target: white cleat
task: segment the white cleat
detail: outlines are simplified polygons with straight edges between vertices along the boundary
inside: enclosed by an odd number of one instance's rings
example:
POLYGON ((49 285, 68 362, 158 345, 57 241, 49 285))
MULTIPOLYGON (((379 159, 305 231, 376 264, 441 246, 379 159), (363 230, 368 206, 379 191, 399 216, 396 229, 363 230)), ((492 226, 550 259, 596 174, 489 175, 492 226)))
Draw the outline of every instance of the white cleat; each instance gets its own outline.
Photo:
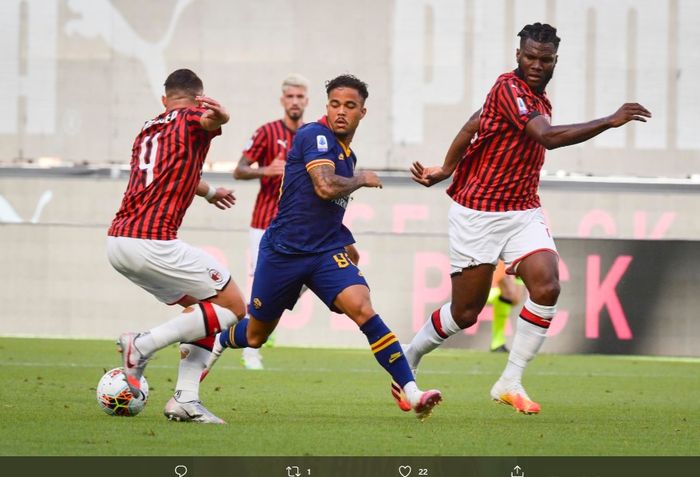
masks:
POLYGON ((259 349, 253 348, 246 348, 242 350, 241 361, 245 368, 249 370, 263 370, 264 366, 262 362, 262 356, 259 349))
POLYGON ((164 415, 170 420, 181 422, 193 422, 211 424, 225 424, 224 420, 216 416, 204 407, 202 403, 198 400, 180 403, 173 396, 165 406, 164 415))
POLYGON ((491 398, 495 401, 504 404, 512 406, 517 412, 525 414, 538 414, 542 407, 537 403, 531 400, 527 394, 519 381, 511 380, 505 380, 502 378, 495 383, 490 392, 491 398))

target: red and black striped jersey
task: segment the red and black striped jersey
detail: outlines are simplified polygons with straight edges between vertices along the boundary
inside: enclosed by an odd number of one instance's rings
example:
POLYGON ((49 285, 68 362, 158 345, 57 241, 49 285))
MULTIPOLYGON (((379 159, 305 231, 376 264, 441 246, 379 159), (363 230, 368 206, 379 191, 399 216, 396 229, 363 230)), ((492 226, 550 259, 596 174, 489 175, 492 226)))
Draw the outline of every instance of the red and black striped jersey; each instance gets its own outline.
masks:
POLYGON ((108 235, 157 240, 174 240, 185 213, 192 201, 201 177, 201 172, 212 138, 222 133, 220 128, 211 132, 201 128, 200 119, 206 108, 192 107, 167 111, 146 122, 133 144, 130 177, 120 208, 108 231, 108 235))
MULTIPOLYGON (((252 163, 257 162, 260 167, 264 167, 270 164, 281 151, 285 161, 287 152, 291 147, 295 133, 286 126, 282 119, 264 124, 256 130, 243 152, 244 156, 252 163)), ((266 229, 277 213, 282 176, 260 177, 260 187, 253 210, 251 222, 251 228, 266 229)))
POLYGON ((532 209, 540 206, 538 191, 541 170, 544 162, 545 148, 526 134, 525 127, 530 119, 542 114, 551 119, 551 105, 545 93, 534 93, 515 70, 500 76, 486 98, 481 114, 478 135, 468 147, 462 160, 458 165, 452 183, 447 191, 454 201, 470 209, 495 212, 532 209))

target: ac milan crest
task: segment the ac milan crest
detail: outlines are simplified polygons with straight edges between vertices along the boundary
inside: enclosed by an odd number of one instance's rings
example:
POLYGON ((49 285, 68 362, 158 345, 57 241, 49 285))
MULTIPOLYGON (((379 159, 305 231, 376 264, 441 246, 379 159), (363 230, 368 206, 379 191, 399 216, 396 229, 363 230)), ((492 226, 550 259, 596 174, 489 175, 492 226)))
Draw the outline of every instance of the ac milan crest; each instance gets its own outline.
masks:
POLYGON ((222 276, 220 272, 214 269, 209 269, 209 275, 212 280, 217 283, 221 282, 222 280, 222 276))

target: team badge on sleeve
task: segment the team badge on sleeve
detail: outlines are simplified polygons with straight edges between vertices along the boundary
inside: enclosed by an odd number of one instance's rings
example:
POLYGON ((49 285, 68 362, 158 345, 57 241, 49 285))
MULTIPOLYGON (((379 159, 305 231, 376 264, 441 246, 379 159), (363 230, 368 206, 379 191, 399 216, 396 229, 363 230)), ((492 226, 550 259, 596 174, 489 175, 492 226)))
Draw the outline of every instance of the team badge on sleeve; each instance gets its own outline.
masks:
POLYGON ((520 97, 517 98, 518 109, 520 114, 522 115, 526 115, 528 114, 528 110, 523 99, 520 97))
POLYGON ((327 152, 328 150, 328 141, 325 135, 317 135, 316 139, 317 145, 317 150, 320 152, 327 152))

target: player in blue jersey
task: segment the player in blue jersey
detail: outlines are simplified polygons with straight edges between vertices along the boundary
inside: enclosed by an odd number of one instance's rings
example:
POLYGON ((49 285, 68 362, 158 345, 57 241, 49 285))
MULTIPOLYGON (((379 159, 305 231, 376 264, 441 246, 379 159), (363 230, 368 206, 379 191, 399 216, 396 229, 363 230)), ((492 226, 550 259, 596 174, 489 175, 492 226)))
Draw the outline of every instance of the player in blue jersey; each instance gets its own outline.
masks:
POLYGON ((332 311, 344 313, 358 325, 367 338, 376 359, 391 375, 394 397, 403 411, 414 410, 420 419, 426 418, 442 398, 438 390, 422 391, 418 389, 412 372, 396 337, 373 309, 368 286, 361 272, 349 257, 346 247, 351 247, 355 239, 342 222, 351 193, 361 187, 382 188, 378 175, 370 171, 355 171, 357 159, 350 145, 359 122, 366 115, 365 102, 368 96, 367 85, 352 75, 341 75, 327 82, 327 115, 317 122, 306 124, 298 130, 286 161, 278 212, 261 240, 249 307, 249 318, 243 319, 219 334, 208 370, 224 348, 260 347, 277 326, 284 310, 293 308, 304 285, 308 286, 332 311))

